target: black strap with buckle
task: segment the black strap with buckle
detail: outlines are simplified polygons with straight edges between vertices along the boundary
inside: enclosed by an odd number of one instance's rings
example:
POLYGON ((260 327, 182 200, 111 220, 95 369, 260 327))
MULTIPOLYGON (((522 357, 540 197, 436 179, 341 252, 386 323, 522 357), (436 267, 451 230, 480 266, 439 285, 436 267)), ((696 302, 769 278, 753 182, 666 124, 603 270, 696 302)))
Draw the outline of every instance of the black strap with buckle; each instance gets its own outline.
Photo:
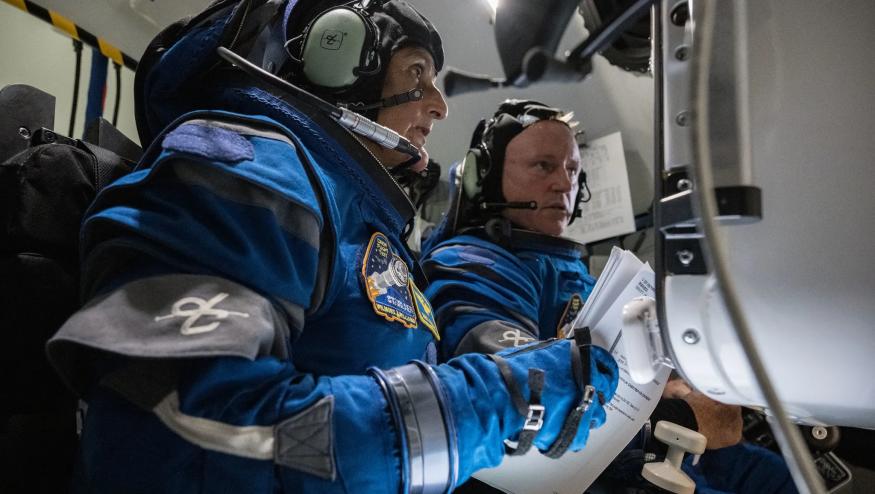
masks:
POLYGON ((507 455, 514 456, 524 454, 530 449, 534 439, 543 426, 545 408, 541 403, 541 394, 544 383, 544 370, 534 368, 529 369, 528 378, 530 393, 530 400, 526 402, 516 382, 513 378, 510 367, 504 358, 494 355, 488 355, 498 367, 515 407, 520 415, 525 417, 525 422, 516 442, 504 440, 507 455))
POLYGON ((603 404, 604 400, 601 393, 596 393, 595 389, 591 384, 591 356, 590 352, 591 340, 589 327, 575 329, 574 338, 575 344, 571 345, 571 354, 572 368, 575 380, 582 394, 581 400, 565 419, 563 426, 557 438, 544 455, 551 458, 559 458, 567 451, 577 433, 581 420, 591 405, 594 397, 598 396, 599 401, 603 404))

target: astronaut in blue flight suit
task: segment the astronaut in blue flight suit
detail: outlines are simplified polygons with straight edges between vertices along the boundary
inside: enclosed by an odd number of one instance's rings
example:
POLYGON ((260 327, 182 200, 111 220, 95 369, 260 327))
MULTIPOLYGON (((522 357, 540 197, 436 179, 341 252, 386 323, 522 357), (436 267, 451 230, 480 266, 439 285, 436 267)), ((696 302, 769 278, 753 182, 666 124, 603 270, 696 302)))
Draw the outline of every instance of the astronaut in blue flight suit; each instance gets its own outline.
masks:
MULTIPOLYGON (((596 283, 583 262, 584 246, 560 236, 579 213, 580 201, 588 194, 570 114, 532 100, 508 100, 502 103, 491 119, 481 121, 473 135, 470 150, 452 177, 450 210, 423 247, 423 266, 431 282, 426 293, 435 311, 435 318, 442 333, 437 355, 443 361, 473 352, 492 353, 554 337, 564 337, 596 283)), ((672 381, 650 421, 669 420, 706 434, 711 450, 696 467, 687 462, 684 468, 697 483, 697 492, 715 494, 726 492, 796 492, 781 456, 740 443, 741 435, 741 409, 719 404, 691 390, 680 381, 672 381)), ((638 486, 656 489, 640 478, 644 443, 634 442, 607 471, 605 486, 618 479, 623 489, 638 486)), ((465 486, 466 492, 483 492, 489 487, 472 482, 465 486)))
POLYGON ((479 469, 497 465, 506 453, 505 439, 561 453, 584 448, 589 430, 604 423, 604 406, 617 388, 617 365, 604 349, 567 340, 536 344, 492 358, 473 354, 436 366, 438 333, 429 304, 421 292, 426 282, 402 239, 414 210, 389 171, 398 165, 420 169, 427 160, 424 144, 434 121, 445 118, 447 107, 434 81, 444 61, 440 37, 430 23, 403 0, 359 4, 319 1, 223 1, 212 4, 204 13, 166 29, 153 41, 141 60, 135 84, 138 130, 147 152, 135 171, 102 191, 84 219, 81 236, 83 306, 46 346, 49 358, 68 384, 87 401, 76 487, 83 492, 448 492, 479 469), (298 90, 284 91, 225 62, 216 54, 220 45, 326 101, 359 111, 401 135, 418 147, 420 161, 351 134, 298 90))

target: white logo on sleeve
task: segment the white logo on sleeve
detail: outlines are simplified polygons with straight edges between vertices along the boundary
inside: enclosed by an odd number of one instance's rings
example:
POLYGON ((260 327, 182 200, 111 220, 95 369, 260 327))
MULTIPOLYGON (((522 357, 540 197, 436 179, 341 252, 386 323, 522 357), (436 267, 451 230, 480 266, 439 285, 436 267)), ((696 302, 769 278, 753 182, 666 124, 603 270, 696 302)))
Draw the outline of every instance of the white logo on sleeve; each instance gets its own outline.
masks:
POLYGON ((502 343, 511 341, 513 346, 517 347, 535 340, 534 338, 527 336, 523 335, 520 330, 516 329, 506 330, 502 335, 502 338, 497 342, 502 343))
POLYGON ((230 316, 236 316, 248 318, 250 314, 213 308, 214 306, 229 296, 227 293, 220 293, 209 300, 207 300, 197 297, 185 297, 179 300, 174 303, 170 314, 155 317, 156 322, 175 317, 186 317, 180 329, 181 335, 193 335, 212 331, 218 327, 221 321, 214 321, 204 325, 196 326, 194 325, 201 316, 211 317, 222 320, 226 319, 230 316))

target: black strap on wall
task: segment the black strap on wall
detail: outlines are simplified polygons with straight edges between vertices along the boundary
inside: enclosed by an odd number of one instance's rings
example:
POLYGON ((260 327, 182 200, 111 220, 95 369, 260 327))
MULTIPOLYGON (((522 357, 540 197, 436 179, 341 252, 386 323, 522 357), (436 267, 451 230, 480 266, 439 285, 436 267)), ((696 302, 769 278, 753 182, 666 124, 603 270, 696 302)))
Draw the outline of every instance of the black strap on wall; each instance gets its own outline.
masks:
POLYGON ((83 42, 74 38, 73 44, 75 55, 75 68, 73 93, 69 126, 68 135, 72 138, 74 129, 78 104, 78 97, 80 82, 83 42))

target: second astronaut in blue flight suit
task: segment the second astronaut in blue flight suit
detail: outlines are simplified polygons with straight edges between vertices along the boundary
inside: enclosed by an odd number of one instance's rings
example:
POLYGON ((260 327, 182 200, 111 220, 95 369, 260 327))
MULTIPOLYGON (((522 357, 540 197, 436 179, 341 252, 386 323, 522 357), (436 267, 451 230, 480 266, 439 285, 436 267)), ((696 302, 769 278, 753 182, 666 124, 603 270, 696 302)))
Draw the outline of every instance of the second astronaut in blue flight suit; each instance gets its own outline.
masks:
POLYGON ((389 171, 402 164, 419 168, 428 159, 423 147, 433 122, 444 118, 447 108, 434 80, 444 61, 439 35, 425 18, 402 0, 363 2, 225 0, 213 3, 203 14, 161 32, 143 56, 136 79, 138 131, 147 152, 135 171, 101 192, 84 220, 81 239, 84 307, 71 317, 48 344, 49 357, 68 384, 87 401, 77 486, 83 492, 133 493, 144 492, 447 492, 478 469, 498 465, 505 453, 504 440, 528 437, 538 448, 581 449, 591 428, 604 422, 603 404, 614 395, 618 368, 606 350, 566 341, 538 345, 495 359, 473 354, 436 366, 437 327, 421 290, 426 283, 402 239, 414 210, 389 171), (315 100, 296 89, 278 89, 268 76, 239 71, 216 55, 220 46, 328 101, 367 115, 411 141, 419 149, 420 161, 350 133, 315 100))
MULTIPOLYGON (((532 100, 506 100, 490 119, 482 121, 475 131, 464 163, 454 172, 450 210, 424 246, 423 266, 431 281, 426 293, 431 301, 443 337, 439 344, 439 358, 446 360, 472 352, 491 353, 545 339, 564 336, 596 283, 583 262, 585 247, 561 236, 578 212, 580 202, 587 193, 570 114, 532 100)), ((669 420, 706 434, 712 451, 703 456, 700 466, 685 465, 685 469, 695 478, 698 492, 791 493, 796 492, 782 459, 773 453, 744 445, 735 446, 741 439, 741 409, 719 404, 673 380, 669 387, 673 392, 660 402, 650 421, 669 420)), ((643 462, 643 452, 637 461, 619 461, 608 472, 623 481, 623 488, 647 483, 637 477, 643 462)), ((487 486, 468 484, 472 492, 483 492, 487 486)), ((625 452, 623 458, 635 458, 635 451, 625 452)))
POLYGON ((458 173, 458 191, 454 193, 450 212, 425 245, 424 267, 433 281, 426 293, 436 310, 436 318, 443 333, 439 354, 444 359, 474 351, 492 352, 536 340, 564 336, 565 326, 576 316, 595 284, 582 261, 585 251, 582 245, 560 237, 577 208, 582 192, 578 184, 581 171, 580 157, 571 128, 570 115, 530 100, 508 100, 502 104, 490 120, 481 122, 472 139, 472 147, 458 173))

